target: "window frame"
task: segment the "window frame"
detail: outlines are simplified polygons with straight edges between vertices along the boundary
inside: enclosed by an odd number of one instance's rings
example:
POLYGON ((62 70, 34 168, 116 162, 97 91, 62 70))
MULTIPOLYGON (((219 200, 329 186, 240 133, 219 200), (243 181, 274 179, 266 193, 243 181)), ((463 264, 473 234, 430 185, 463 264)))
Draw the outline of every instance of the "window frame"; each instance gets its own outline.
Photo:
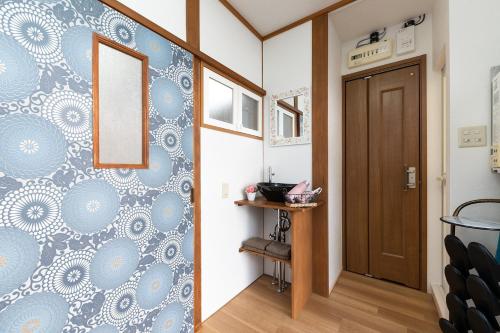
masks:
POLYGON ((258 137, 262 137, 263 123, 263 105, 262 98, 256 94, 240 86, 240 90, 238 93, 239 101, 237 107, 237 115, 240 117, 237 117, 237 127, 240 132, 258 137), (257 119, 258 129, 256 130, 249 128, 243 127, 243 94, 250 98, 258 102, 257 119))
POLYGON ((231 79, 225 76, 203 63, 201 72, 202 82, 201 84, 202 90, 201 127, 207 128, 224 132, 256 139, 263 140, 263 97, 248 89, 231 79), (210 117, 209 102, 210 86, 209 81, 212 80, 231 88, 233 93, 233 122, 229 123, 215 119, 210 117), (252 99, 258 102, 258 129, 254 130, 243 126, 243 94, 252 99))

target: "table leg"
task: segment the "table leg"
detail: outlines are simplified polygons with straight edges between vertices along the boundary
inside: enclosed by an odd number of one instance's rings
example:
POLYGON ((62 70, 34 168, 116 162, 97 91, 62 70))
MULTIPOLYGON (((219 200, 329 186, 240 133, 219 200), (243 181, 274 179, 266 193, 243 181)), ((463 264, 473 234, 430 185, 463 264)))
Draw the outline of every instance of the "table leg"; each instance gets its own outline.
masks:
POLYGON ((312 210, 300 212, 293 212, 292 215, 292 292, 291 300, 292 306, 292 319, 297 319, 301 311, 308 301, 312 293, 313 256, 312 251, 312 210))

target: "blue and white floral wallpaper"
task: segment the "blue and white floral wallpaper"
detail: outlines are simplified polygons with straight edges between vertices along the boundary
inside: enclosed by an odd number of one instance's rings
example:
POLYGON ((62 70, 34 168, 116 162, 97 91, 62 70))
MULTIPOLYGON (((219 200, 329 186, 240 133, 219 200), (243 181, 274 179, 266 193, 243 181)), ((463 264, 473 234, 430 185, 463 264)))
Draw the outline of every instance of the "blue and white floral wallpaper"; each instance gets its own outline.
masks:
POLYGON ((0 332, 5 333, 40 333, 193 332, 193 211, 189 200, 193 174, 193 147, 192 114, 193 108, 192 55, 123 15, 95 0, 0 0, 0 332), (92 161, 92 51, 92 35, 94 31, 148 55, 150 60, 150 168, 146 170, 116 169, 94 169, 92 161))

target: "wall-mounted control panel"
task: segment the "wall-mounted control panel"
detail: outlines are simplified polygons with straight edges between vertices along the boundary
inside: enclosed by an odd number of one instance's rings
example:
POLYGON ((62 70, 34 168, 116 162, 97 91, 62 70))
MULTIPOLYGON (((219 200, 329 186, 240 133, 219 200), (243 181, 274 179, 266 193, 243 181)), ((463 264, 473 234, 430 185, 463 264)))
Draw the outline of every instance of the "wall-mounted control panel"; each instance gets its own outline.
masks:
POLYGON ((356 48, 349 52, 348 59, 348 67, 351 68, 371 63, 392 57, 393 51, 392 43, 391 39, 385 39, 379 42, 370 44, 357 48, 356 48))
POLYGON ((396 55, 400 55, 408 53, 415 51, 416 46, 415 45, 415 26, 413 25, 405 28, 400 29, 397 34, 396 39, 396 55))
POLYGON ((459 147, 462 148, 477 147, 481 147, 486 146, 487 136, 486 132, 487 130, 487 126, 477 126, 473 127, 467 127, 459 128, 459 147))

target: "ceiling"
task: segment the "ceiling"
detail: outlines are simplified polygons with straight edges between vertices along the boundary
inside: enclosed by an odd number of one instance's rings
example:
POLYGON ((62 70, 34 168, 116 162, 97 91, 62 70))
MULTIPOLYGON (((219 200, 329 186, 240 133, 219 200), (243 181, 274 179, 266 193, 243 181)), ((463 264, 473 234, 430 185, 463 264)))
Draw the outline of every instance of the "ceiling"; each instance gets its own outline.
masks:
POLYGON ((435 0, 358 0, 353 5, 345 7, 336 11, 332 14, 334 25, 339 36, 342 41, 348 41, 368 34, 373 31, 402 22, 403 20, 417 16, 422 14, 431 12, 435 0))
MULTIPOLYGON (((352 4, 334 12, 333 17, 336 28, 340 38, 343 41, 351 40, 369 33, 374 30, 396 24, 402 20, 430 12, 435 0, 357 0, 352 4)), ((338 0, 228 0, 231 4, 261 35, 265 35, 340 1, 338 0)))
POLYGON ((231 4, 243 17, 250 22, 253 26, 261 35, 265 35, 296 21, 304 17, 314 13, 341 0, 250 0, 228 0, 231 4))

